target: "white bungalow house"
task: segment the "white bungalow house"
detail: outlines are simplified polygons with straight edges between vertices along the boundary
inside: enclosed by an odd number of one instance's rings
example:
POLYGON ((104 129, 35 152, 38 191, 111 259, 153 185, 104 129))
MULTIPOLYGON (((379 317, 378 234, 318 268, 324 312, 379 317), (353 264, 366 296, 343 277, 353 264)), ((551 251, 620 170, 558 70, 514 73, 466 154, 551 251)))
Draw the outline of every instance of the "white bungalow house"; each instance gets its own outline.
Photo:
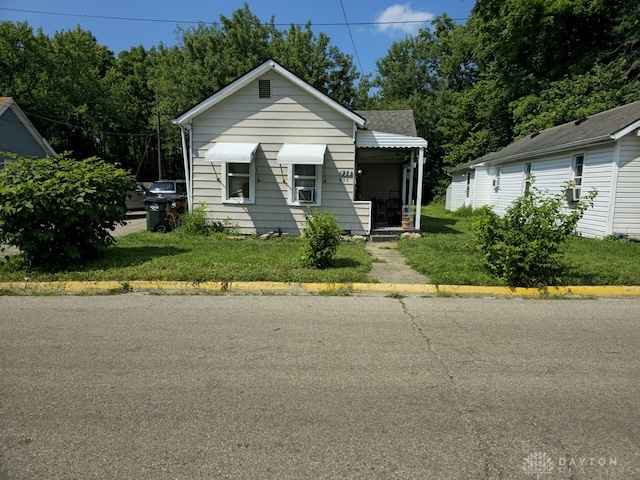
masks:
POLYGON ((526 136, 501 150, 449 170, 452 182, 447 191, 447 209, 454 211, 463 206, 477 208, 490 204, 498 214, 503 214, 506 208, 528 188, 527 175, 531 172, 535 178, 535 187, 553 194, 560 192, 567 181, 572 181, 575 186, 568 199, 568 208, 583 195, 593 189, 597 191, 594 207, 588 210, 578 226, 578 232, 587 237, 603 237, 613 234, 640 236, 640 105, 639 101, 526 136))
POLYGON ((15 159, 6 153, 27 157, 41 158, 57 154, 46 140, 40 135, 34 126, 20 108, 13 98, 9 97, 0 97, 0 168, 4 168, 5 164, 15 159))
MULTIPOLYGON (((220 220, 230 220, 244 233, 261 233, 277 230, 299 235, 304 225, 304 213, 313 208, 334 213, 342 227, 353 234, 369 235, 375 227, 398 223, 402 205, 420 205, 426 141, 416 135, 412 112, 354 112, 344 107, 299 78, 276 62, 269 60, 220 90, 173 121, 181 130, 189 204, 193 206, 205 204, 209 218, 220 220), (387 126, 383 132, 369 127, 387 126)), ((411 226, 420 229, 420 218, 416 215, 411 226)))

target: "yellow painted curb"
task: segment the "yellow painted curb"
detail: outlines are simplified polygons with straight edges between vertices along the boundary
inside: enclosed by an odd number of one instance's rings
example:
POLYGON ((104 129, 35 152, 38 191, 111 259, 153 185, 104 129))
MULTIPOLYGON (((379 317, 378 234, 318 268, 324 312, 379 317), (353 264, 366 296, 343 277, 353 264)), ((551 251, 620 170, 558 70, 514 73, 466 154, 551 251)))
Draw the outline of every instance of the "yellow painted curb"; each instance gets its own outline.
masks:
POLYGON ((550 287, 545 290, 533 288, 516 288, 489 286, 374 283, 297 283, 275 282, 196 282, 174 281, 98 281, 82 282, 78 281, 58 282, 23 282, 0 282, 0 290, 23 292, 54 292, 67 293, 98 292, 163 291, 212 291, 217 292, 250 291, 273 292, 278 291, 301 292, 348 292, 398 293, 429 295, 445 294, 458 295, 530 296, 539 297, 547 295, 570 296, 640 296, 640 286, 580 286, 550 287))

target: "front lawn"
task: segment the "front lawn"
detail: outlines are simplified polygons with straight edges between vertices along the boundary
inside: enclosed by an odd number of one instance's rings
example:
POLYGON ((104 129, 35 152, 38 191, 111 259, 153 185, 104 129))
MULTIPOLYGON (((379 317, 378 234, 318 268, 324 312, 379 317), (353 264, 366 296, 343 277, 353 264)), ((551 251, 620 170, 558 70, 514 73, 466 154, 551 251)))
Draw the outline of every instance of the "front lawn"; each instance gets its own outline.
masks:
POLYGON ((94 281, 113 280, 120 281, 143 280, 213 282, 246 281, 312 282, 368 282, 375 281, 367 275, 371 268, 371 258, 362 242, 342 243, 333 259, 332 268, 321 270, 304 268, 301 263, 302 243, 298 237, 264 240, 252 236, 244 239, 221 236, 183 238, 172 234, 163 235, 149 232, 140 232, 117 238, 117 245, 108 251, 105 257, 82 266, 55 273, 28 271, 15 267, 15 261, 0 263, 0 281, 21 281, 27 278, 31 281, 94 281))
MULTIPOLYGON (((444 210, 444 205, 431 205, 422 208, 421 224, 423 231, 423 238, 414 240, 401 240, 398 247, 406 257, 409 264, 416 270, 429 276, 433 283, 443 285, 502 285, 501 280, 494 278, 488 274, 483 265, 483 259, 474 236, 470 231, 470 217, 457 215, 444 210)), ((566 285, 640 285, 640 243, 582 238, 575 236, 569 241, 564 258, 565 269, 560 283, 566 285)))

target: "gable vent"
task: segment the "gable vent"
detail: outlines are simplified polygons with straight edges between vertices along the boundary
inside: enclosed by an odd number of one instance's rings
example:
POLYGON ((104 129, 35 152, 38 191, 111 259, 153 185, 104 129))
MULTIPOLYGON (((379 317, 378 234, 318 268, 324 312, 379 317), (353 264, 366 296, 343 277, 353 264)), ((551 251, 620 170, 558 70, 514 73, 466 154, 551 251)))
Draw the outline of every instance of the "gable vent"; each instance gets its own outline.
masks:
POLYGON ((259 98, 271 98, 271 87, 270 80, 259 80, 259 98))

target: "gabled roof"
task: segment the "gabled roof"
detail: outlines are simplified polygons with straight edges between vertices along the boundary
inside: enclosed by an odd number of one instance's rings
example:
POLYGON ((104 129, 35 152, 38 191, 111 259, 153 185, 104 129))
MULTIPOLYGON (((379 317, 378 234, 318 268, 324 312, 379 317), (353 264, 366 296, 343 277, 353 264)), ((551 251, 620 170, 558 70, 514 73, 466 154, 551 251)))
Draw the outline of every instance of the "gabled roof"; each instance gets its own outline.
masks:
POLYGON ((412 110, 356 110, 356 113, 367 120, 366 129, 375 131, 392 133, 407 136, 416 137, 417 133, 414 116, 412 110))
POLYGON ((9 108, 13 112, 32 136, 45 152, 51 155, 56 155, 56 153, 49 143, 43 138, 12 97, 0 97, 0 118, 9 108))
POLYGON ((186 125, 194 118, 247 85, 256 80, 267 72, 273 70, 314 97, 356 123, 362 129, 365 124, 365 119, 343 106, 301 79, 288 70, 272 60, 269 60, 237 79, 208 98, 193 107, 172 121, 176 125, 186 125))
POLYGON ((497 163, 504 163, 572 148, 578 148, 608 141, 614 141, 636 129, 640 128, 640 101, 632 103, 599 113, 586 118, 570 122, 529 135, 496 152, 490 153, 480 158, 449 170, 453 172, 467 170, 475 165, 486 162, 497 163))

